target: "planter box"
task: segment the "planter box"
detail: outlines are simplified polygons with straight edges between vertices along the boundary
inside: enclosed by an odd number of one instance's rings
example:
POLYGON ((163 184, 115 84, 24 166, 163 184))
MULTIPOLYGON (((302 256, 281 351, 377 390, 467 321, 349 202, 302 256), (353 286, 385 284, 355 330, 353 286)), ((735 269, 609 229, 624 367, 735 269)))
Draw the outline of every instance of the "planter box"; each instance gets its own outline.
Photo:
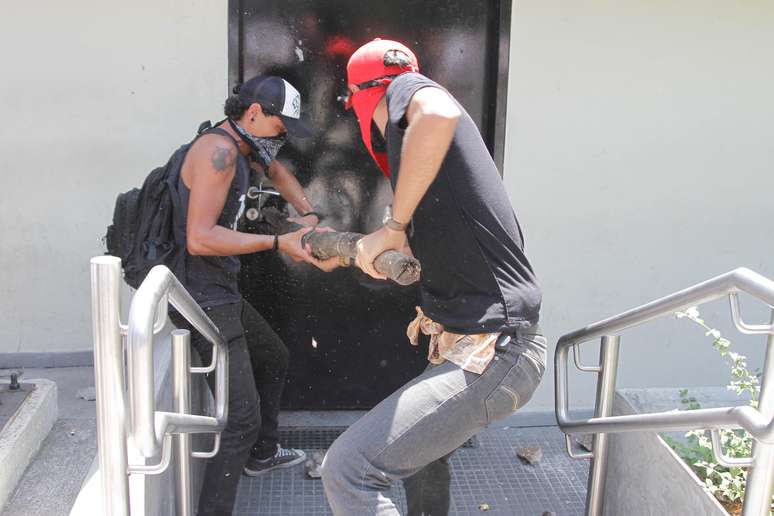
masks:
MULTIPOLYGON (((691 515, 714 516, 729 516, 725 510, 694 473, 656 433, 636 432, 610 435, 604 516, 678 516, 691 515)), ((662 411, 673 409, 681 406, 678 389, 622 389, 615 394, 614 415, 624 415, 662 411)), ((690 395, 696 398, 706 408, 735 405, 741 404, 739 398, 724 388, 690 388, 690 395)))

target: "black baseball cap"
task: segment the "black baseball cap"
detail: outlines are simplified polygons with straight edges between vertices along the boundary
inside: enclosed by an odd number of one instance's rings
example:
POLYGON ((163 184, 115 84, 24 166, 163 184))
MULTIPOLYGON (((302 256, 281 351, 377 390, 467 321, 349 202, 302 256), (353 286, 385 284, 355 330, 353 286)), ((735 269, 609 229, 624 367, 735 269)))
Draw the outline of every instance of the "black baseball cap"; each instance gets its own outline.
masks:
POLYGON ((281 118, 289 134, 294 137, 305 138, 312 136, 312 131, 300 120, 301 108, 301 96, 297 89, 288 82, 280 77, 263 75, 258 75, 238 86, 235 90, 241 100, 246 104, 258 103, 272 114, 281 118))

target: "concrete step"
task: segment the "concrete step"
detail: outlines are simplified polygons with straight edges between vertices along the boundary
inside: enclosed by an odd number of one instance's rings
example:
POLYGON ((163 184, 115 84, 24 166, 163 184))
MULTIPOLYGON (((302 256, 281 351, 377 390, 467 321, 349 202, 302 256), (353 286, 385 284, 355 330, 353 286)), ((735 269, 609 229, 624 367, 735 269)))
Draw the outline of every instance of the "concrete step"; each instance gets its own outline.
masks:
POLYGON ((25 470, 37 454, 57 417, 57 385, 49 380, 40 379, 23 382, 19 391, 4 392, 5 405, 11 409, 4 419, 3 425, 0 429, 0 499, 0 509, 4 506, 17 486, 25 470), (27 393, 19 396, 23 391, 27 393))
POLYGON ((26 468, 22 467, 23 473, 15 489, 0 513, 1 516, 67 516, 96 453, 96 434, 95 401, 78 397, 78 393, 94 384, 92 367, 68 367, 70 368, 26 369, 21 381, 26 382, 36 378, 43 378, 54 384, 58 395, 58 415, 55 406, 53 417, 55 421, 51 430, 42 442, 38 453, 26 468))
POLYGON ((16 491, 2 512, 2 516, 64 516, 68 515, 96 453, 96 421, 87 419, 59 419, 55 424, 34 461, 29 465, 17 487, 16 491))

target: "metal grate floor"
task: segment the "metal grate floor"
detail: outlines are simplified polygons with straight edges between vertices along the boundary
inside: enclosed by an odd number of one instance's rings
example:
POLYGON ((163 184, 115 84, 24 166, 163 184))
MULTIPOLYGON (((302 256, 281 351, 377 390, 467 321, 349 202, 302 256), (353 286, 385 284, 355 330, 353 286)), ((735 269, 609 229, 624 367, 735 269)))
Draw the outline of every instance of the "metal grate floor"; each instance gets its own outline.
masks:
MULTIPOLYGON (((308 428, 280 428, 280 441, 284 447, 308 450, 324 450, 330 447, 335 440, 346 430, 346 427, 329 427, 319 428, 312 427, 308 428)), ((476 435, 463 444, 463 448, 473 448, 478 446, 478 440, 476 435)))
MULTIPOLYGON (((450 514, 456 516, 482 514, 504 516, 540 516, 545 512, 553 512, 558 516, 582 516, 584 512, 588 462, 570 459, 565 452, 563 434, 555 427, 539 427, 523 428, 490 428, 477 436, 477 445, 459 449, 452 457, 452 497, 450 514), (517 449, 529 446, 542 446, 543 458, 537 465, 523 465, 516 456, 517 449), (485 514, 478 507, 484 503, 491 508, 485 514)), ((233 516, 269 515, 274 516, 331 515, 320 480, 307 479, 303 466, 276 471, 257 478, 242 477, 233 516)), ((281 433, 283 446, 301 448, 308 452, 327 448, 343 429, 286 429, 281 433)), ((392 489, 394 499, 405 515, 405 497, 402 486, 399 482, 392 489)))

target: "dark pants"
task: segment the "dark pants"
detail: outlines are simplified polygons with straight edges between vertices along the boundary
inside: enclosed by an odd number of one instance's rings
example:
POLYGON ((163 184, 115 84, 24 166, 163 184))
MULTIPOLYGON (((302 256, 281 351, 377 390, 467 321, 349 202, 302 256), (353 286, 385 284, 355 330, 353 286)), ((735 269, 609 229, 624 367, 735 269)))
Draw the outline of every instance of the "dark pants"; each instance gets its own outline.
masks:
POLYGON ((450 508, 450 490, 451 474, 449 462, 450 454, 436 461, 431 463, 420 471, 409 477, 402 479, 406 495, 407 507, 407 516, 447 516, 450 508))
MULTIPOLYGON (((202 491, 199 501, 198 516, 231 516, 239 480, 249 454, 262 458, 272 455, 278 442, 278 416, 289 356, 286 347, 264 319, 248 302, 238 303, 205 308, 205 312, 219 329, 229 344, 229 399, 227 424, 221 435, 221 445, 219 454, 210 460, 206 467, 202 491)), ((171 312, 170 317, 177 327, 191 330, 193 347, 198 351, 204 364, 211 362, 211 345, 176 312, 171 312)))

